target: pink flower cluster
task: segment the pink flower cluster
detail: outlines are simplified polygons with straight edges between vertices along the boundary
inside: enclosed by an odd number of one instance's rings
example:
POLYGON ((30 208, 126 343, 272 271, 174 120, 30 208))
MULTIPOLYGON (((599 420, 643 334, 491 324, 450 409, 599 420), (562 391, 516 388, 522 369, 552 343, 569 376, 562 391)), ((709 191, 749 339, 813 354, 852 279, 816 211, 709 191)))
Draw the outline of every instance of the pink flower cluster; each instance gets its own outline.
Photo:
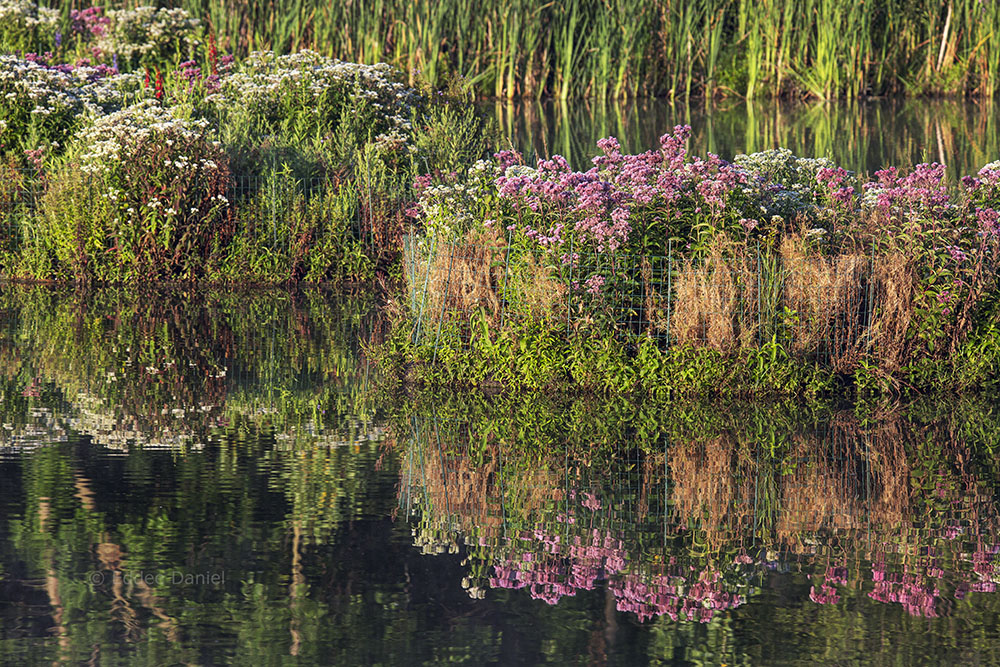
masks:
POLYGON ((817 183, 824 186, 830 191, 830 195, 833 202, 842 206, 846 206, 851 203, 856 193, 855 188, 847 184, 850 180, 852 175, 849 171, 839 167, 833 168, 825 167, 819 169, 816 177, 817 183))
POLYGON ((984 191, 996 193, 1000 188, 1000 163, 993 163, 983 167, 975 177, 971 176, 966 176, 961 179, 962 183, 968 192, 973 193, 984 191))
POLYGON ((907 176, 900 176, 897 167, 891 167, 874 173, 877 180, 864 184, 864 190, 875 194, 877 210, 886 215, 900 215, 905 217, 907 222, 919 218, 933 218, 941 216, 949 207, 951 200, 948 190, 944 182, 944 165, 936 163, 917 164, 907 176))
POLYGON ((211 73, 205 76, 201 68, 195 61, 190 60, 179 63, 176 75, 180 80, 187 82, 187 92, 190 94, 198 83, 204 81, 205 85, 205 93, 210 94, 218 92, 221 88, 222 80, 229 68, 221 62, 227 57, 223 57, 220 61, 217 68, 219 73, 211 73))
POLYGON ((978 225, 980 233, 989 238, 997 238, 1000 234, 1000 212, 992 208, 977 208, 976 211, 978 225))
POLYGON ((680 218, 679 201, 684 200, 695 213, 720 214, 727 210, 733 193, 751 183, 752 177, 746 171, 711 154, 705 159, 688 157, 685 145, 691 131, 689 126, 676 126, 673 132, 660 138, 660 149, 635 155, 624 155, 616 138, 608 137, 597 142, 603 154, 593 158, 594 167, 584 172, 573 171, 561 155, 538 161, 536 170, 518 166, 524 161, 519 154, 507 151, 495 155, 500 172, 496 185, 501 197, 512 202, 519 213, 520 224, 511 226, 549 251, 563 246, 572 234, 581 250, 588 247, 599 253, 615 251, 627 244, 633 229, 633 214, 642 207, 652 207, 680 218))
POLYGON ((71 29, 73 33, 79 35, 85 39, 94 38, 103 36, 106 32, 110 23, 110 18, 103 15, 103 9, 100 7, 90 7, 82 10, 73 9, 70 13, 71 29))

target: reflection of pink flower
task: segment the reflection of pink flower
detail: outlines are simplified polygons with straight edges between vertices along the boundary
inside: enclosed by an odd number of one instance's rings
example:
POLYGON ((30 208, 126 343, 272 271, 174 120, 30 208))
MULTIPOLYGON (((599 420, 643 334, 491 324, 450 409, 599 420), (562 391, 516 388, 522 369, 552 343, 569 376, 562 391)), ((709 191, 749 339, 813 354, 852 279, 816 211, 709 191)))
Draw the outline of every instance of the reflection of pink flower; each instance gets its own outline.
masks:
POLYGON ((810 590, 810 600, 819 604, 837 604, 840 600, 839 595, 834 587, 823 583, 817 591, 816 586, 812 586, 810 590))

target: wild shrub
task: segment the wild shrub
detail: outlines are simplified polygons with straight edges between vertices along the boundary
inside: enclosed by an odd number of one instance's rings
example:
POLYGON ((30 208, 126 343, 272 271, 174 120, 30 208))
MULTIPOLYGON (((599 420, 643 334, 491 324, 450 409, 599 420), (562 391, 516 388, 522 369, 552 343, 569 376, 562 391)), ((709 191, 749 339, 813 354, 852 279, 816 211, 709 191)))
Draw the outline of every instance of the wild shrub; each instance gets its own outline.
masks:
MULTIPOLYGON (((680 127, 660 140, 660 150, 625 156, 614 138, 602 139, 591 170, 574 172, 559 155, 527 167, 519 155, 504 151, 462 174, 446 174, 419 180, 416 216, 427 233, 416 245, 482 243, 483 234, 494 241, 486 265, 504 264, 500 322, 512 315, 543 320, 561 312, 568 330, 593 327, 621 339, 643 333, 675 345, 709 348, 724 355, 773 344, 798 361, 819 361, 846 375, 875 364, 887 377, 897 375, 917 359, 938 360, 953 358, 998 315, 996 295, 1000 286, 1000 169, 995 162, 964 181, 959 193, 945 186, 941 164, 920 164, 905 172, 890 167, 865 180, 825 160, 800 159, 783 150, 739 157, 733 162, 688 156, 685 146, 689 128, 680 127), (541 287, 552 297, 544 308, 517 308, 531 303, 541 287)), ((422 302, 438 303, 443 282, 437 279, 410 285, 422 302)), ((422 315, 434 325, 434 310, 422 315)))
POLYGON ((76 135, 69 160, 53 176, 43 198, 37 252, 48 253, 55 274, 65 278, 116 282, 134 280, 189 280, 201 275, 212 260, 213 249, 226 242, 230 233, 227 224, 229 173, 226 155, 219 145, 209 139, 205 122, 181 120, 172 110, 149 100, 101 118, 76 135))

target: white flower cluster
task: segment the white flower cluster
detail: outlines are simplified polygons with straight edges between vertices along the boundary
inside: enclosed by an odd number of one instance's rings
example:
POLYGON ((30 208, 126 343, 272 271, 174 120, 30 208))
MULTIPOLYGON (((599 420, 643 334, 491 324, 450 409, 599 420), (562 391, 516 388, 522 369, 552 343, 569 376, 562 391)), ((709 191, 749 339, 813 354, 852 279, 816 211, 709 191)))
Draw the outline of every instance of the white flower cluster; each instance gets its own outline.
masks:
POLYGON ((769 204, 766 208, 768 213, 785 217, 816 209, 818 189, 816 176, 821 168, 837 168, 836 163, 829 158, 803 158, 795 156, 789 149, 779 148, 750 154, 741 154, 734 157, 733 163, 740 167, 758 179, 761 185, 768 185, 769 204))
POLYGON ((534 178, 538 173, 538 169, 525 165, 511 165, 505 170, 504 175, 508 178, 515 178, 519 177, 534 178))
POLYGON ((89 67, 75 67, 68 72, 63 69, 48 67, 10 55, 0 55, 0 115, 5 115, 2 109, 25 109, 32 114, 44 116, 67 113, 73 115, 101 115, 120 106, 129 92, 138 89, 141 82, 137 74, 122 74, 102 78, 97 69, 89 67))
POLYGON ((97 48, 107 53, 114 53, 127 60, 172 53, 179 44, 185 44, 190 48, 198 45, 196 33, 201 21, 191 16, 186 10, 143 6, 132 9, 113 10, 106 13, 110 20, 109 29, 97 40, 97 48))
POLYGON ((29 0, 0 0, 0 32, 17 32, 31 30, 38 28, 54 28, 59 20, 59 10, 39 6, 29 0))
POLYGON ((815 185, 817 172, 823 168, 833 168, 837 166, 830 158, 797 158, 789 149, 779 148, 750 154, 742 154, 735 156, 733 162, 747 171, 770 182, 782 185, 795 191, 803 188, 810 189, 815 185))
POLYGON ((996 172, 1000 172, 1000 160, 985 164, 979 171, 978 174, 982 176, 988 175, 989 173, 996 172))
MULTIPOLYGON (((368 101, 383 114, 392 129, 405 133, 411 129, 410 108, 417 96, 416 91, 393 79, 394 70, 390 65, 383 63, 372 65, 349 63, 325 57, 314 51, 306 50, 292 54, 278 56, 269 51, 251 53, 222 83, 221 90, 205 99, 221 110, 241 106, 265 116, 272 116, 281 112, 290 95, 295 95, 299 104, 314 105, 321 102, 321 97, 332 91, 341 92, 351 99, 368 101)), ((393 135, 385 134, 385 140, 393 139, 393 135)))
MULTIPOLYGON (((208 126, 208 120, 184 120, 178 117, 172 109, 163 107, 155 100, 144 100, 119 111, 96 119, 94 123, 80 130, 75 137, 85 149, 80 157, 81 167, 87 173, 107 172, 118 162, 127 157, 126 148, 151 138, 162 138, 168 146, 180 139, 191 139, 205 136, 208 126)), ((184 155, 168 161, 164 166, 184 170, 196 168, 214 169, 218 166, 212 160, 202 159, 194 163, 184 155)))
POLYGON ((400 151, 415 154, 418 148, 409 143, 409 138, 402 133, 399 129, 394 128, 390 132, 376 136, 374 146, 377 151, 389 153, 400 151))
POLYGON ((418 201, 428 238, 436 236, 441 240, 451 240, 465 234, 474 222, 481 220, 484 216, 484 209, 488 207, 488 198, 496 193, 494 182, 498 171, 495 163, 484 160, 479 160, 467 169, 466 178, 453 183, 429 186, 421 192, 418 201))

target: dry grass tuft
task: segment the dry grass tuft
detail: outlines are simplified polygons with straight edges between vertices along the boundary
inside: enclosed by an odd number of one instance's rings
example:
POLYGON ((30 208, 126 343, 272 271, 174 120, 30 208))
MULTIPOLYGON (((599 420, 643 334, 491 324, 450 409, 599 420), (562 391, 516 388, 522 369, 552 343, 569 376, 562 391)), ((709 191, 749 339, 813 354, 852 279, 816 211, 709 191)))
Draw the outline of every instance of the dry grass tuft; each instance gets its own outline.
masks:
POLYGON ((460 242, 435 244, 426 240, 423 248, 404 244, 404 271, 409 284, 410 305, 416 313, 423 313, 424 325, 437 322, 442 316, 446 320, 465 319, 472 313, 482 310, 492 326, 498 325, 503 315, 541 319, 555 316, 564 317, 567 300, 567 286, 559 281, 554 267, 531 255, 509 258, 509 270, 506 244, 502 239, 482 232, 473 232, 460 242))
POLYGON ((417 314, 422 313, 424 323, 435 322, 442 317, 465 316, 480 309, 484 310, 493 325, 499 323, 501 310, 501 288, 504 276, 504 245, 502 240, 482 234, 472 235, 464 240, 452 243, 437 243, 425 240, 424 248, 412 243, 404 244, 404 269, 408 284, 411 306, 417 314))
POLYGON ((863 346, 865 319, 867 275, 869 264, 868 258, 858 253, 824 256, 809 252, 801 233, 783 238, 780 250, 787 276, 784 287, 784 306, 795 313, 795 319, 791 333, 791 353, 799 357, 821 356, 829 359, 832 369, 839 372, 852 370, 856 365, 863 346))
POLYGON ((709 347, 724 353, 756 343, 759 326, 758 309, 758 282, 756 262, 742 249, 729 242, 717 243, 699 265, 689 261, 683 263, 680 276, 676 280, 676 290, 670 327, 671 338, 675 343, 709 347))
POLYGON ((513 264, 509 272, 507 293, 508 309, 520 316, 541 319, 566 316, 567 298, 567 286, 558 279, 554 266, 538 259, 532 255, 526 255, 518 260, 516 270, 513 264))
POLYGON ((875 257, 872 273, 872 295, 873 311, 869 331, 873 353, 881 369, 889 373, 897 371, 906 361, 912 344, 907 340, 907 332, 914 315, 914 305, 918 281, 915 259, 900 253, 875 257))

